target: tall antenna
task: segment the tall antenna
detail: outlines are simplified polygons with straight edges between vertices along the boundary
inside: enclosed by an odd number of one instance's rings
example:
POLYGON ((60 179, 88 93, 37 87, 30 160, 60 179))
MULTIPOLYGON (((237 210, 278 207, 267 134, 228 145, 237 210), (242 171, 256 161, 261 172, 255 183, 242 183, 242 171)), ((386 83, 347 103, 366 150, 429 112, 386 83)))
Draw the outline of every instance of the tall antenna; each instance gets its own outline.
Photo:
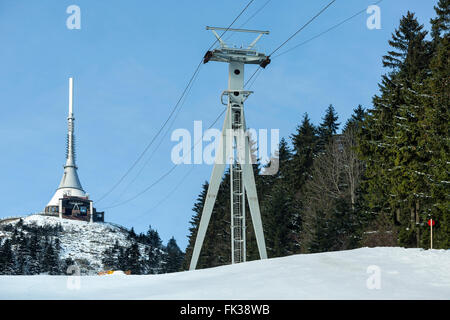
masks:
POLYGON ((74 127, 73 98, 74 97, 73 90, 74 82, 72 76, 69 79, 69 110, 67 119, 68 123, 67 133, 66 158, 63 175, 58 188, 50 201, 46 207, 47 212, 52 207, 58 207, 59 203, 59 199, 66 195, 82 197, 86 197, 86 194, 82 187, 78 176, 75 158, 75 142, 74 127))
POLYGON ((244 102, 252 92, 244 90, 244 64, 258 64, 264 68, 270 63, 269 57, 253 49, 258 40, 265 34, 269 34, 268 31, 237 29, 228 29, 228 31, 255 33, 259 34, 247 48, 234 48, 226 44, 217 33, 216 30, 224 30, 226 28, 206 27, 207 30, 211 30, 220 44, 219 48, 206 52, 204 59, 204 63, 211 61, 225 62, 229 63, 229 74, 228 89, 222 92, 221 102, 224 96, 228 96, 228 102, 223 104, 227 105, 227 110, 217 153, 205 201, 190 265, 190 270, 195 270, 200 253, 226 164, 230 164, 231 240, 231 258, 233 264, 246 261, 246 232, 245 209, 245 195, 247 195, 251 216, 256 237, 259 254, 261 259, 267 259, 267 254, 252 164, 252 158, 248 136, 246 132, 246 127, 244 113, 244 102))
POLYGON ((71 76, 69 79, 69 102, 68 125, 67 143, 66 160, 66 166, 72 166, 76 167, 75 162, 75 148, 74 125, 74 121, 75 119, 73 113, 73 79, 71 76))

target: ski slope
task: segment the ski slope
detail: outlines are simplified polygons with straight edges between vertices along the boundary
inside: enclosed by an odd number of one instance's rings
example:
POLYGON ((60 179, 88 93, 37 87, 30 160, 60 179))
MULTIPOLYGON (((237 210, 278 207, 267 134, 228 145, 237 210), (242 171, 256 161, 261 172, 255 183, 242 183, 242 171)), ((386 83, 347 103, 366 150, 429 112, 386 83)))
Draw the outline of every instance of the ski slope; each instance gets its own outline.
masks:
POLYGON ((127 275, 93 276, 70 277, 66 276, 0 276, 0 299, 251 299, 414 299, 450 299, 450 250, 430 250, 382 247, 378 248, 364 248, 346 251, 299 255, 200 270, 158 275, 131 276, 127 275), (373 270, 379 270, 379 288, 377 289, 375 277, 373 270), (375 284, 375 288, 369 289, 367 283, 369 278, 369 284, 375 284))

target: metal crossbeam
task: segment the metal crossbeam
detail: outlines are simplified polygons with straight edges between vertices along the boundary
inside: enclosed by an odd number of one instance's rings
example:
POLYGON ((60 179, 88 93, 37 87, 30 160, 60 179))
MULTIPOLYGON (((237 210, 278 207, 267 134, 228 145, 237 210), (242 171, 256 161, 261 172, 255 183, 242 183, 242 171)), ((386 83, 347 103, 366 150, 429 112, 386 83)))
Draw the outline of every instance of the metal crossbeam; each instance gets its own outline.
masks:
POLYGON ((265 34, 267 35, 271 32, 267 31, 258 30, 244 29, 236 29, 230 28, 214 27, 206 26, 206 30, 215 30, 224 31, 237 32, 256 33, 265 34))

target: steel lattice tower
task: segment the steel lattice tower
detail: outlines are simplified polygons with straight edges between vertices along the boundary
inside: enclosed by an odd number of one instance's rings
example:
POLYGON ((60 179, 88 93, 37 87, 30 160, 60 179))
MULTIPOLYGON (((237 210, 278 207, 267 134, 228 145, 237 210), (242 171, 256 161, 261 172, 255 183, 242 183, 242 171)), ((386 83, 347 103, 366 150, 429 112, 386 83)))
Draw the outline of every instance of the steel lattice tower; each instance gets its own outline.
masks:
POLYGON ((221 100, 223 104, 227 105, 227 109, 218 150, 205 201, 190 266, 191 271, 196 268, 201 249, 214 205, 224 170, 227 164, 230 164, 231 238, 231 256, 233 264, 246 261, 246 230, 245 211, 246 195, 255 232, 260 258, 266 260, 267 254, 253 170, 249 138, 247 134, 244 113, 244 102, 252 92, 244 90, 244 64, 258 64, 264 68, 270 61, 269 57, 256 51, 253 47, 263 34, 268 34, 268 31, 217 28, 213 27, 205 27, 213 32, 220 44, 219 48, 207 52, 204 58, 204 63, 211 61, 225 62, 229 64, 229 74, 228 89, 222 93, 221 100), (233 48, 228 46, 214 30, 255 33, 259 34, 247 48, 233 48), (224 103, 223 97, 228 96, 228 101, 224 103))

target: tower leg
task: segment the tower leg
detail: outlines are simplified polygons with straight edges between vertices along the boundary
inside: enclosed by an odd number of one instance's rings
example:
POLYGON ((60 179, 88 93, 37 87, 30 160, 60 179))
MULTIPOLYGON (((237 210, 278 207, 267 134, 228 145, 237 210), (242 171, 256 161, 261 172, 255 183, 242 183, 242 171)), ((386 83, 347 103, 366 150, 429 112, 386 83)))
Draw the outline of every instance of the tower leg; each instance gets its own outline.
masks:
POLYGON ((252 162, 251 159, 251 151, 249 145, 249 138, 246 134, 241 140, 244 144, 244 148, 237 148, 241 155, 239 156, 241 163, 243 180, 244 184, 245 191, 246 191, 253 225, 256 237, 257 244, 259 253, 261 259, 267 259, 267 253, 260 211, 256 188, 252 162))
POLYGON ((226 114, 218 149, 219 153, 216 156, 216 160, 213 169, 209 184, 205 202, 203 209, 192 256, 189 270, 195 270, 206 233, 218 191, 229 155, 229 150, 228 146, 229 142, 229 135, 228 135, 230 127, 230 108, 228 108, 226 114))
POLYGON ((235 237, 234 210, 235 205, 234 204, 234 187, 235 189, 234 182, 234 178, 235 174, 234 169, 234 158, 233 156, 231 160, 230 171, 230 197, 231 201, 230 210, 231 223, 230 225, 231 247, 231 263, 235 265, 235 240, 234 242, 235 237))

